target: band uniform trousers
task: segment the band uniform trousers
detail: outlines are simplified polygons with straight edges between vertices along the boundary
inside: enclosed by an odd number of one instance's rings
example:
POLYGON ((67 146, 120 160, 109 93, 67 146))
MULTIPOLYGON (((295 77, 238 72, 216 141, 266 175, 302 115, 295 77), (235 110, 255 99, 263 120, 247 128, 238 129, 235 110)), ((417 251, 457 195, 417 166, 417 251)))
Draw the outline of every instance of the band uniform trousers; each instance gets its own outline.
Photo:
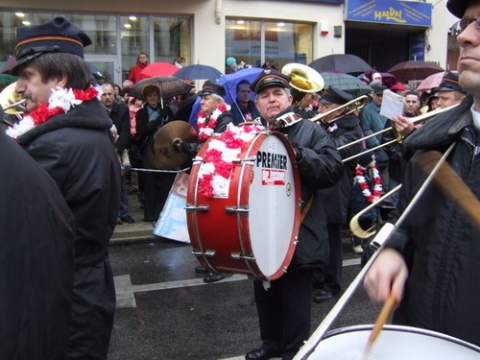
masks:
POLYGON ((269 352, 281 354, 283 360, 293 359, 298 350, 309 337, 310 333, 311 313, 312 281, 313 269, 303 269, 286 273, 278 279, 270 282, 270 288, 265 290, 262 280, 254 280, 254 291, 260 326, 260 335, 263 342, 262 348, 269 352), (282 339, 286 340, 282 345, 282 339))

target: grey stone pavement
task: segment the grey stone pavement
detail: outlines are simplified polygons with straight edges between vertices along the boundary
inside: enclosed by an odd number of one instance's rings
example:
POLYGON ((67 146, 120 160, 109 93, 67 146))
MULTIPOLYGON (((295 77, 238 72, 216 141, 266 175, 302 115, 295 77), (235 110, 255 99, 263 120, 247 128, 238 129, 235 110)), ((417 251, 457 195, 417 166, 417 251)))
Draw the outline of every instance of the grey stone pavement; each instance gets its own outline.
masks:
MULTIPOLYGON (((143 222, 143 213, 135 195, 130 195, 130 211, 136 222, 132 224, 117 225, 109 251, 116 284, 117 306, 108 360, 193 360, 244 359, 244 354, 260 345, 258 322, 254 300, 252 282, 244 275, 237 274, 209 285, 203 282, 203 275, 195 273, 195 268, 198 264, 189 244, 156 237, 152 233, 154 224, 143 222)), ((359 288, 332 325, 331 330, 348 326, 373 323, 380 309, 370 303, 364 291, 359 288)), ((346 240, 345 245, 344 277, 344 290, 360 271, 359 257, 352 252, 346 240)), ((335 303, 334 301, 319 304, 312 302, 312 333, 335 303)))

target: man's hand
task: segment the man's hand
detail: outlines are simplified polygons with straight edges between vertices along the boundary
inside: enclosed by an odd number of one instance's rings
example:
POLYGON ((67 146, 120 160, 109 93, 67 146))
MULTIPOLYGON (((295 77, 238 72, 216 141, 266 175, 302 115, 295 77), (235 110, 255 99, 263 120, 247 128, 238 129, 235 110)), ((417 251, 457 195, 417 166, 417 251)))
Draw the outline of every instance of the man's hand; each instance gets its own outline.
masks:
POLYGON ((367 273, 364 279, 364 287, 372 301, 379 304, 384 303, 391 293, 393 293, 396 303, 398 303, 402 300, 405 283, 408 277, 408 270, 405 262, 400 253, 393 249, 388 248, 383 250, 382 250, 367 273))
POLYGON ((412 133, 415 129, 415 127, 413 123, 406 117, 402 115, 395 115, 392 120, 393 120, 394 124, 393 125, 397 133, 405 137, 412 133))
POLYGON ((190 149, 190 148, 189 144, 179 139, 175 139, 172 144, 175 151, 179 153, 188 153, 190 149))

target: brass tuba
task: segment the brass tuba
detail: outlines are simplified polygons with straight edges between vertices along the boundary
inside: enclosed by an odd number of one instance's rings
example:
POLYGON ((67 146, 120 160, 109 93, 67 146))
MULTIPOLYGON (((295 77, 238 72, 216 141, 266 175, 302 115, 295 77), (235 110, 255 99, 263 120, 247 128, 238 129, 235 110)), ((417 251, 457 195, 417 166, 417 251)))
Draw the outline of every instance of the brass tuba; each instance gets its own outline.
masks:
POLYGON ((3 89, 0 93, 0 105, 3 109, 6 114, 13 115, 22 115, 25 111, 25 107, 23 106, 27 99, 23 99, 22 96, 15 91, 16 81, 3 89))
POLYGON ((282 67, 282 73, 291 77, 290 83, 293 100, 293 107, 297 106, 300 101, 305 95, 305 93, 315 93, 323 89, 324 85, 323 77, 314 69, 306 65, 298 63, 289 63, 282 67))

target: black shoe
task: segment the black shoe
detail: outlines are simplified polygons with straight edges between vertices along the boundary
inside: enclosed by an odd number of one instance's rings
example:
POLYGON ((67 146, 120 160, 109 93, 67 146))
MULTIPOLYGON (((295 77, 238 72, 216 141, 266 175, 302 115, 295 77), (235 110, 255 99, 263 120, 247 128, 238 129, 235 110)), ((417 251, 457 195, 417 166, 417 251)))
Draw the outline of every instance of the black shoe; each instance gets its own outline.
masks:
POLYGON ((218 281, 223 279, 224 277, 223 275, 218 273, 219 274, 212 274, 212 273, 204 277, 203 281, 206 283, 210 283, 218 281))
POLYGON ((333 292, 329 290, 320 290, 316 296, 315 294, 313 301, 319 303, 324 302, 335 298, 339 295, 338 294, 337 292, 333 292))
POLYGON ((118 217, 117 216, 116 223, 118 225, 122 225, 123 224, 122 220, 118 217))
POLYGON ((207 269, 203 266, 198 266, 195 268, 195 272, 200 274, 203 273, 208 273, 207 269))
POLYGON ((129 215, 125 215, 127 216, 120 217, 121 221, 122 221, 126 223, 131 224, 135 222, 135 220, 129 215))
POLYGON ((267 360, 274 357, 281 357, 280 354, 277 354, 269 352, 262 348, 258 348, 249 352, 245 355, 245 359, 248 360, 267 360))

